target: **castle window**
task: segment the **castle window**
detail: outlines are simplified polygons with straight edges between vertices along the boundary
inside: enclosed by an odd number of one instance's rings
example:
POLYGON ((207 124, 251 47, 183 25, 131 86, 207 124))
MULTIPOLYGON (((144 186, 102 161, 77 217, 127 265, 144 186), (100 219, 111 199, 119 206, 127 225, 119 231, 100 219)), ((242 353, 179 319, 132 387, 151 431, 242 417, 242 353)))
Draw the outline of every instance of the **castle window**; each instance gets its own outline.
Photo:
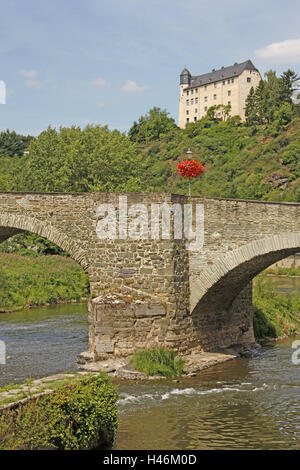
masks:
POLYGON ((186 122, 189 123, 189 118, 188 119, 187 117, 186 122))
POLYGON ((217 83, 214 83, 214 88, 217 88, 217 83))
POLYGON ((198 121, 197 120, 197 117, 194 117, 194 122, 198 121))
POLYGON ((207 90, 207 86, 205 84, 204 89, 207 90))
POLYGON ((204 111, 207 111, 207 106, 205 106, 204 109, 204 111))
POLYGON ((189 110, 187 110, 186 113, 186 115, 189 115, 189 110))
POLYGON ((247 77, 247 82, 250 83, 251 83, 251 77, 247 77))
POLYGON ((196 94, 198 92, 198 88, 196 88, 195 91, 196 94))
POLYGON ((214 100, 218 99, 217 98, 217 95, 215 93, 213 96, 214 100))
POLYGON ((232 78, 231 83, 234 83, 234 78, 232 78))
POLYGON ((199 97, 195 98, 195 104, 198 104, 198 98, 199 97))
POLYGON ((206 95, 204 98, 205 103, 206 102, 208 101, 208 97, 206 95))
POLYGON ((191 105, 195 104, 194 103, 194 99, 191 99, 191 105))
POLYGON ((191 94, 195 93, 194 92, 194 90, 191 90, 191 94))
POLYGON ((230 84, 230 79, 228 79, 227 83, 230 84))
POLYGON ((189 95, 189 91, 187 89, 186 95, 187 93, 187 97, 189 95))
POLYGON ((223 85, 227 84, 226 83, 226 81, 223 81, 223 85))
POLYGON ((231 101, 228 101, 228 105, 231 105, 231 101))
POLYGON ((194 111, 196 114, 198 111, 198 109, 196 107, 194 111))
POLYGON ((228 96, 231 96, 231 90, 228 90, 228 96))
POLYGON ((187 98, 186 103, 187 107, 189 104, 189 100, 187 98))

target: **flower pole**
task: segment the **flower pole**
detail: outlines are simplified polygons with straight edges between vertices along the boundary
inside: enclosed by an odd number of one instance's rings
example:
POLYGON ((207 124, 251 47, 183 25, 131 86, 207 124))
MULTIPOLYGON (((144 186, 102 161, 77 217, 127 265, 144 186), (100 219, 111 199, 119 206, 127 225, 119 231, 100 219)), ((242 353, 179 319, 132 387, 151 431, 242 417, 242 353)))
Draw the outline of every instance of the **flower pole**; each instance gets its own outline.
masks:
POLYGON ((203 171, 203 165, 199 162, 195 160, 184 160, 179 163, 177 167, 177 171, 180 175, 189 180, 189 197, 191 197, 191 178, 195 178, 199 176, 203 171))

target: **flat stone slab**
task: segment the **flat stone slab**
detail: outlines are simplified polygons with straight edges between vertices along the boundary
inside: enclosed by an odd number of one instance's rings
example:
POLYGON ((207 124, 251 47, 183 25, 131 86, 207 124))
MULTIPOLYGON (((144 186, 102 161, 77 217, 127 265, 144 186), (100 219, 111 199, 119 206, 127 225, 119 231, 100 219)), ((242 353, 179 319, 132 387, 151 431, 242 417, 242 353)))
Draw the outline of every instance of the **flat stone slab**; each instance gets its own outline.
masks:
POLYGON ((202 348, 195 348, 181 357, 186 361, 186 370, 189 376, 197 372, 205 369, 212 366, 219 364, 238 358, 239 356, 238 354, 210 352, 205 352, 200 349, 202 348))
POLYGON ((95 371, 99 373, 100 369, 93 371, 82 371, 74 373, 65 373, 55 374, 55 375, 33 380, 29 383, 21 384, 16 387, 0 392, 0 411, 4 409, 14 408, 21 404, 26 403, 28 400, 52 393, 56 388, 59 382, 69 379, 75 379, 78 377, 85 375, 94 375, 95 371), (18 395, 20 396, 18 400, 18 395))

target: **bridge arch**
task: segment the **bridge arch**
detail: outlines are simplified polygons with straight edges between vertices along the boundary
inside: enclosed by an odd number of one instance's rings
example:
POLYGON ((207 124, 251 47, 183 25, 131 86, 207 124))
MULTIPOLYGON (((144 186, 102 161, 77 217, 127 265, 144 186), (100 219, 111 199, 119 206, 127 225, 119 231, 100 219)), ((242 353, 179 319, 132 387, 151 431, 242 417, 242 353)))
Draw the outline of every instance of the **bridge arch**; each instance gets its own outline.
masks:
POLYGON ((233 300, 250 281, 264 269, 280 260, 300 251, 300 233, 293 233, 289 232, 263 238, 244 245, 219 258, 210 268, 204 270, 200 277, 195 280, 191 286, 191 312, 193 312, 202 304, 208 300, 215 305, 218 301, 224 306, 230 306, 233 300))
POLYGON ((228 347, 232 344, 238 344, 254 342, 252 308, 252 279, 262 271, 276 262, 300 251, 300 232, 289 232, 265 237, 251 242, 240 247, 217 259, 214 265, 204 270, 198 278, 194 279, 191 284, 191 294, 190 309, 194 326, 197 336, 202 336, 202 332, 206 331, 202 344, 209 344, 213 346, 228 347))
POLYGON ((89 262, 84 251, 78 243, 63 232, 62 232, 51 225, 35 218, 25 215, 13 215, 8 213, 6 214, 0 214, 0 229, 5 229, 2 233, 1 242, 8 238, 9 238, 20 231, 28 231, 44 237, 65 251, 86 271, 89 269, 89 262))

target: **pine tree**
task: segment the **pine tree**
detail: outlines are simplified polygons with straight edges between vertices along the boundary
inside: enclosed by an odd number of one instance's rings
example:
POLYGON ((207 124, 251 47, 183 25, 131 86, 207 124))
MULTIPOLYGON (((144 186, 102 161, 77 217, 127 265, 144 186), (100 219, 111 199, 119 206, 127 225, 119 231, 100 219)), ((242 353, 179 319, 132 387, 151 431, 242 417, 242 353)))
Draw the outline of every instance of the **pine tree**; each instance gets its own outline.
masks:
POLYGON ((298 82, 299 78, 295 72, 289 69, 287 71, 282 74, 279 80, 280 80, 280 99, 282 103, 286 102, 287 103, 292 103, 292 96, 297 87, 295 87, 296 82, 298 82))
POLYGON ((245 113, 247 125, 253 125, 256 123, 257 117, 256 104, 255 91, 253 85, 250 90, 249 94, 246 100, 245 113))

